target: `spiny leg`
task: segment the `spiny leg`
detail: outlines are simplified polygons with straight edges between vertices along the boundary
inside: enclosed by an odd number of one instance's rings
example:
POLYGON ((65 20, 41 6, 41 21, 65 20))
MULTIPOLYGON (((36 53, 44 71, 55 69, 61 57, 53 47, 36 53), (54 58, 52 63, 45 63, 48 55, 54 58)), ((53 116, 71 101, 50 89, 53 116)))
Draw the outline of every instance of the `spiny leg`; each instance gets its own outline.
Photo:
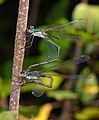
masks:
POLYGON ((26 49, 31 47, 33 43, 34 37, 33 35, 30 35, 28 41, 27 39, 26 43, 31 43, 29 45, 25 47, 26 49), (30 40, 31 40, 31 41, 30 42, 30 40))
POLYGON ((49 61, 47 61, 40 63, 35 64, 30 66, 26 69, 26 73, 30 71, 32 68, 43 65, 48 64, 54 62, 58 60, 58 58, 54 59, 49 61))
POLYGON ((43 75, 39 78, 41 79, 42 78, 49 78, 50 82, 49 84, 46 83, 38 79, 39 80, 28 80, 20 82, 20 86, 22 86, 29 83, 32 83, 41 85, 45 87, 52 88, 53 82, 53 77, 47 75, 43 75))
POLYGON ((53 82, 53 77, 51 76, 45 75, 45 77, 50 79, 50 82, 48 86, 50 88, 52 88, 53 82))
POLYGON ((52 88, 53 82, 53 77, 48 75, 42 75, 39 77, 44 78, 49 78, 50 82, 51 83, 47 84, 46 83, 41 81, 42 85, 49 88, 52 88))
POLYGON ((26 29, 25 34, 27 38, 28 36, 28 40, 27 41, 25 41, 29 43, 30 42, 30 44, 28 47, 25 48, 27 48, 31 47, 33 42, 34 36, 34 26, 30 26, 26 29), (31 40, 32 41, 30 41, 30 40, 31 40))

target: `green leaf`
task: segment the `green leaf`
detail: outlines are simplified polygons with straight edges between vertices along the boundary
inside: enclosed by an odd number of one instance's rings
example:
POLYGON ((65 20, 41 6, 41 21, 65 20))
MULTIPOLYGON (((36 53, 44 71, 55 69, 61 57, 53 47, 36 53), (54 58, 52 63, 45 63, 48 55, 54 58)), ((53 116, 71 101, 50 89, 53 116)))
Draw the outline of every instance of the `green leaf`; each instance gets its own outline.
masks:
POLYGON ((79 77, 79 79, 77 79, 76 84, 75 90, 77 93, 81 93, 83 88, 86 83, 87 80, 90 79, 89 72, 90 74, 90 72, 89 68, 85 67, 81 73, 81 75, 87 76, 86 77, 84 80, 83 77, 79 77))
POLYGON ((95 33, 99 33, 99 13, 98 15, 99 11, 99 5, 91 5, 84 3, 81 3, 77 4, 73 11, 73 15, 72 13, 73 19, 76 19, 81 18, 86 19, 87 23, 87 27, 86 25, 87 30, 90 34, 95 33))
POLYGON ((50 97, 56 98, 55 99, 60 101, 66 99, 77 99, 78 97, 79 96, 75 93, 71 91, 67 90, 58 90, 54 91, 51 91, 47 92, 47 96, 50 97))
POLYGON ((0 0, 0 5, 1 5, 7 0, 0 0))
POLYGON ((84 50, 86 54, 92 54, 95 50, 97 46, 96 45, 94 42, 88 42, 88 44, 85 48, 85 50, 84 50))
POLYGON ((10 112, 12 111, 6 111, 1 113, 0 114, 0 120, 16 120, 16 116, 17 112, 16 111, 10 112))
POLYGON ((5 81, 4 83, 5 79, 3 78, 1 79, 0 77, 0 99, 3 99, 9 96, 10 92, 11 79, 6 79, 6 83, 5 81))
MULTIPOLYGON (((46 90, 53 90, 57 89, 60 85, 62 83, 63 79, 61 76, 56 76, 59 74, 58 73, 51 71, 47 72, 45 72, 46 74, 57 75, 55 76, 53 76, 53 83, 52 88, 47 88, 45 87, 46 90)), ((45 81, 48 85, 49 83, 49 78, 46 78, 42 81, 45 81)))
POLYGON ((38 105, 37 107, 36 105, 34 109, 32 106, 23 106, 21 105, 19 109, 21 115, 22 114, 26 116, 31 118, 32 113, 35 117, 38 113, 39 109, 38 105))
POLYGON ((78 92, 80 96, 79 96, 82 102, 86 104, 87 103, 92 101, 96 96, 98 92, 98 82, 96 77, 94 73, 92 73, 89 75, 89 79, 84 80, 78 79, 76 86, 76 92, 78 92))
POLYGON ((90 119, 94 120, 98 120, 99 118, 99 108, 87 107, 89 108, 86 108, 79 112, 75 114, 75 118, 78 120, 92 120, 90 119))

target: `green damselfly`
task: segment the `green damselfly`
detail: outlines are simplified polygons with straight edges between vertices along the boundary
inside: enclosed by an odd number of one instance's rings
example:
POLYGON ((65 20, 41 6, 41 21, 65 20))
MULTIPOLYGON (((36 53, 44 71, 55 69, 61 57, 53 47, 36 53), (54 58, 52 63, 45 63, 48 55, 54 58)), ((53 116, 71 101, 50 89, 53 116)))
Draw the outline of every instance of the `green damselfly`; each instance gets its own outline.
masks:
POLYGON ((26 30, 26 35, 27 39, 26 43, 28 43, 28 47, 27 45, 26 48, 31 47, 34 40, 33 40, 35 36, 45 39, 47 44, 46 43, 47 47, 48 55, 51 59, 55 59, 59 58, 60 48, 61 47, 52 40, 54 39, 58 40, 62 39, 66 39, 66 38, 70 40, 86 40, 79 35, 72 35, 67 32, 71 30, 71 29, 82 30, 84 25, 84 20, 80 19, 77 19, 79 20, 75 20, 70 22, 69 23, 58 26, 52 27, 53 28, 43 29, 34 29, 34 26, 29 26, 26 30))
POLYGON ((65 68, 67 67, 65 66, 68 66, 76 64, 76 65, 84 62, 90 59, 90 57, 86 55, 82 55, 82 56, 66 61, 63 63, 61 63, 57 65, 47 68, 36 71, 31 71, 32 68, 42 65, 48 64, 53 62, 53 60, 46 62, 44 62, 36 64, 29 66, 26 70, 21 72, 20 75, 21 82, 20 80, 20 86, 23 86, 29 83, 34 83, 35 85, 32 91, 32 94, 37 97, 38 97, 42 96, 45 90, 44 87, 52 88, 53 84, 53 77, 56 76, 60 76, 64 78, 68 78, 75 79, 82 77, 80 78, 84 79, 88 78, 86 76, 78 75, 72 75, 58 74, 59 75, 55 74, 44 74, 43 72, 54 70, 65 68), (48 78, 50 82, 49 84, 46 83, 42 81, 42 78, 48 78), (40 86, 44 86, 42 90, 40 87, 40 86))

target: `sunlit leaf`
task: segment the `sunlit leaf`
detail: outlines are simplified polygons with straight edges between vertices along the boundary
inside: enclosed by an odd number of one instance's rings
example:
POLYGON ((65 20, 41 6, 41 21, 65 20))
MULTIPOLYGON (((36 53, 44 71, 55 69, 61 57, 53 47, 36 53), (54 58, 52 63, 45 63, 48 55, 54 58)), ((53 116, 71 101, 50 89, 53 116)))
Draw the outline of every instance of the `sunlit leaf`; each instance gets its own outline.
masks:
POLYGON ((90 79, 87 80, 85 85, 84 86, 82 90, 84 91, 82 92, 88 92, 94 94, 96 94, 98 91, 98 82, 95 74, 93 73, 92 73, 88 76, 90 76, 90 79))
MULTIPOLYGON (((61 76, 58 76, 58 73, 50 71, 51 72, 45 72, 45 74, 50 74, 53 76, 53 82, 52 88, 44 88, 47 90, 53 90, 57 89, 60 85, 62 83, 63 79, 61 76), (57 75, 55 76, 52 75, 57 75)), ((48 85, 49 83, 49 78, 44 78, 43 81, 45 81, 48 85)))
POLYGON ((87 24, 86 29, 87 27, 87 32, 88 32, 92 34, 93 33, 99 33, 99 22, 98 24, 99 18, 99 13, 98 15, 99 11, 99 6, 97 5, 91 5, 84 3, 80 3, 78 4, 77 4, 73 11, 73 15, 72 13, 73 19, 75 19, 82 18, 87 20, 87 24))
POLYGON ((0 0, 0 5, 1 5, 7 0, 0 0))
POLYGON ((80 98, 83 103, 87 103, 93 100, 96 96, 98 92, 98 82, 96 77, 94 73, 92 73, 89 75, 89 79, 79 82, 78 86, 79 84, 79 88, 77 85, 78 88, 76 88, 76 91, 78 91, 80 96, 80 98))
POLYGON ((90 120, 90 119, 94 120, 98 120, 99 118, 99 108, 95 108, 89 107, 90 108, 86 108, 79 112, 75 114, 75 118, 78 120, 90 120))
POLYGON ((37 118, 36 116, 33 120, 48 120, 48 118, 53 107, 51 104, 46 104, 44 105, 40 108, 38 115, 37 114, 37 118))
POLYGON ((87 85, 83 88, 83 92, 85 92, 93 94, 97 94, 98 93, 98 89, 99 89, 98 85, 87 85))

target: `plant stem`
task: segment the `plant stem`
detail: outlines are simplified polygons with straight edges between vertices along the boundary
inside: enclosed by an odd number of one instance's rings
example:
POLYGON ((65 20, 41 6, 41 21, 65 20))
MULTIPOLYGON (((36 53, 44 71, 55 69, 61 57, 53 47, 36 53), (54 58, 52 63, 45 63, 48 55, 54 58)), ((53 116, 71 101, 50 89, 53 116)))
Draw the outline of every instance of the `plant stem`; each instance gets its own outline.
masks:
MULTIPOLYGON (((74 113, 73 109, 75 105, 75 101, 74 101, 70 99, 66 99, 63 104, 63 106, 61 118, 62 120, 69 119, 67 120, 72 120, 73 118, 73 113, 74 113)), ((76 43, 75 49, 74 52, 74 57, 72 58, 75 58, 79 56, 81 56, 82 50, 82 46, 81 45, 76 43)), ((72 90, 75 88, 76 80, 72 79, 68 82, 67 89, 72 90)), ((76 75, 76 74, 78 70, 78 66, 76 65, 72 71, 72 75, 76 75)))
POLYGON ((26 29, 28 15, 29 1, 30 0, 20 0, 19 3, 18 19, 17 21, 16 32, 15 43, 14 54, 13 63, 12 76, 12 80, 11 91, 10 95, 9 108, 10 111, 16 111, 17 113, 16 119, 18 119, 18 111, 19 107, 20 91, 20 81, 19 77, 18 77, 21 71, 22 71, 23 59, 24 61, 25 44, 26 38, 24 33, 26 29))

